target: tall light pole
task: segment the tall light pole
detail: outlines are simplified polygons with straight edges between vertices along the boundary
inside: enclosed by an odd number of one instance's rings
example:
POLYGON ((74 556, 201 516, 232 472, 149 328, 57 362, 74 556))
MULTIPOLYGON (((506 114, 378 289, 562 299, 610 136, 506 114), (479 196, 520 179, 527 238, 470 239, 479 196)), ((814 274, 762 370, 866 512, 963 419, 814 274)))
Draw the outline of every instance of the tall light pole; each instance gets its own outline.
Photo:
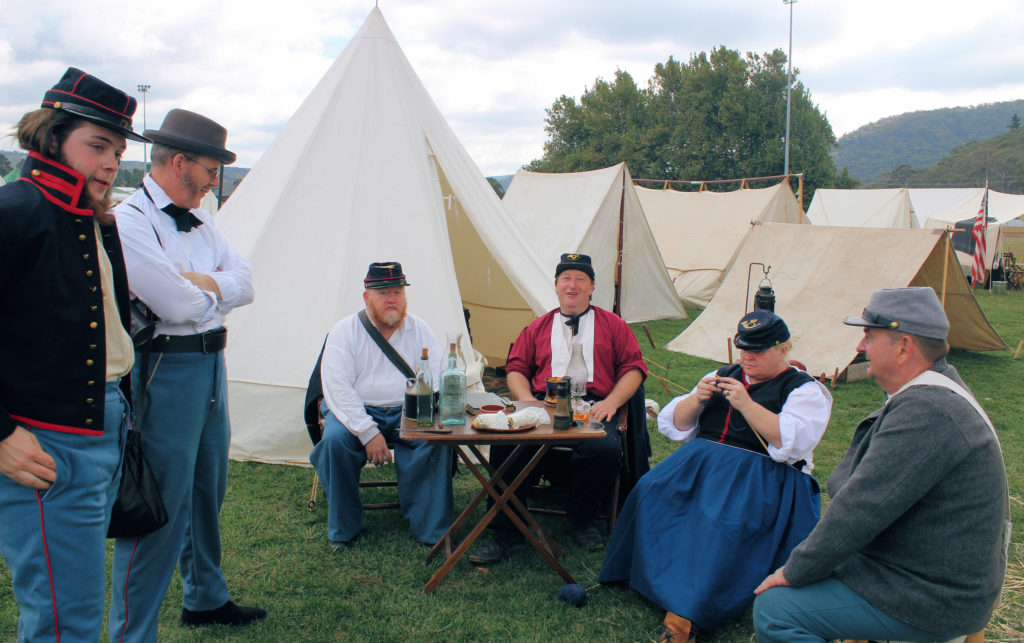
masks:
POLYGON ((787 77, 786 100, 786 125, 784 155, 784 174, 789 175, 789 165, 791 110, 792 61, 792 28, 793 4, 798 0, 783 0, 784 4, 789 6, 790 11, 789 22, 789 44, 787 58, 787 77))
MULTIPOLYGON (((151 85, 143 85, 141 83, 138 87, 138 91, 142 96, 142 131, 145 131, 145 94, 150 93, 150 89, 151 85)), ((142 143, 142 173, 143 175, 150 170, 150 162, 147 161, 145 155, 145 143, 142 143)), ((791 135, 786 134, 786 144, 791 144, 788 141, 791 135)))

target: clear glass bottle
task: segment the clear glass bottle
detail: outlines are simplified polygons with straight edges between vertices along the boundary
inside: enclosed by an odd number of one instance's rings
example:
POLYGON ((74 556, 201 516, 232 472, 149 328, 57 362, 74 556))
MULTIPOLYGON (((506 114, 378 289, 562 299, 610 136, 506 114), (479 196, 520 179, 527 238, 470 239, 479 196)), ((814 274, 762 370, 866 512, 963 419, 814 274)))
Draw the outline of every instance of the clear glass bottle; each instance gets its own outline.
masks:
POLYGON ((581 400, 586 394, 586 387, 589 375, 583 352, 583 348, 581 342, 575 338, 571 345, 571 354, 565 375, 572 380, 571 394, 572 400, 576 401, 581 400))
POLYGON ((416 416, 417 426, 424 427, 433 426, 433 391, 432 378, 427 348, 423 348, 419 367, 416 374, 415 392, 416 394, 417 412, 416 416))
POLYGON ((439 389, 440 394, 439 417, 440 425, 464 425, 466 417, 465 413, 466 399, 466 373, 459 368, 457 361, 457 346, 456 342, 450 342, 449 347, 448 368, 441 373, 439 389))

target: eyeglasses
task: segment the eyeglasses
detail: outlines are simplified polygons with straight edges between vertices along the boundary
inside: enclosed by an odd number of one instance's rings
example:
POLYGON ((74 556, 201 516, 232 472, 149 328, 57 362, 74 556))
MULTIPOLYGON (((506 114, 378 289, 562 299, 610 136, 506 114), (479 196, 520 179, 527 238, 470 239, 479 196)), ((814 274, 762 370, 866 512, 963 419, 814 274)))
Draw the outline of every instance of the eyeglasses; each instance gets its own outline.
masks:
POLYGON ((217 178, 220 170, 220 166, 212 168, 206 166, 193 159, 188 159, 186 156, 186 160, 190 162, 198 165, 204 169, 208 173, 210 180, 217 178))

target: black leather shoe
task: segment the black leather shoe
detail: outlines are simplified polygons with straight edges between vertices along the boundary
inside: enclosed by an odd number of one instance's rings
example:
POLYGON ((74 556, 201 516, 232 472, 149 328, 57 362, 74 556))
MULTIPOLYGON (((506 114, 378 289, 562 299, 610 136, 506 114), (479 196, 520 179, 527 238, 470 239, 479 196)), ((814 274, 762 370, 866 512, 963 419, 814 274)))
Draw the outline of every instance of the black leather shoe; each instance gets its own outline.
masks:
POLYGON ((183 607, 180 622, 181 626, 190 627, 208 625, 221 625, 242 626, 266 619, 267 611, 257 607, 239 606, 230 600, 220 607, 213 610, 193 611, 183 607))
POLYGON ((471 564, 487 564, 496 562, 515 553, 522 551, 526 548, 527 543, 518 531, 498 530, 489 539, 474 546, 467 558, 471 564))
POLYGON ((567 527, 574 539, 580 547, 590 552, 598 551, 604 548, 604 543, 601 535, 593 521, 582 521, 578 522, 567 519, 567 527))

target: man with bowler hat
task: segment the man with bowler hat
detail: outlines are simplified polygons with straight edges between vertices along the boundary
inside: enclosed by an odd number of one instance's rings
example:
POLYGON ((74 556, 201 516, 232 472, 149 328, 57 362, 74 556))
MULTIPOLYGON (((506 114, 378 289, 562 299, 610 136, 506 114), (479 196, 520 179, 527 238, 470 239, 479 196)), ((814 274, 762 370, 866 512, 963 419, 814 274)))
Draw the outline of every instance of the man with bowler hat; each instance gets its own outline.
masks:
POLYGON ((151 172, 144 177, 142 187, 115 209, 132 294, 158 318, 149 358, 136 361, 135 388, 144 410, 138 424, 171 521, 162 528, 139 538, 119 538, 115 544, 109 626, 110 641, 156 641, 159 608, 177 562, 183 585, 182 625, 226 624, 243 625, 266 618, 265 610, 237 605, 231 600, 221 565, 219 514, 225 496, 230 435, 224 354, 227 338, 224 319, 232 309, 253 302, 252 266, 225 238, 208 212, 198 208, 204 195, 217 186, 221 165, 235 162, 236 155, 225 148, 227 130, 209 118, 181 109, 170 110, 160 128, 144 132, 153 142, 151 172), (146 373, 140 373, 141 361, 148 361, 146 373))
POLYGON ((26 113, 15 128, 18 142, 28 153, 19 178, 0 187, 0 475, 0 552, 11 574, 19 612, 18 641, 95 642, 100 633, 105 603, 106 534, 120 477, 119 469, 129 409, 132 345, 129 335, 128 286, 117 229, 109 210, 111 190, 127 140, 148 141, 131 130, 136 101, 131 96, 80 70, 71 67, 44 96, 40 109, 26 113))
MULTIPOLYGON (((516 400, 542 399, 546 391, 546 378, 565 375, 574 342, 580 342, 588 373, 585 398, 593 402, 589 419, 604 423, 607 435, 603 439, 582 441, 573 446, 569 469, 570 486, 566 499, 567 526, 579 545, 590 552, 604 548, 603 539, 594 522, 601 504, 610 494, 621 456, 620 433, 627 428, 617 424, 618 411, 634 394, 646 378, 647 369, 636 339, 628 325, 615 314, 591 305, 590 301, 596 285, 591 256, 578 253, 564 253, 556 267, 554 284, 560 307, 540 317, 523 330, 511 348, 506 365, 508 387, 516 400)), ((494 562, 524 547, 525 540, 503 512, 492 523, 494 537, 475 547, 468 558, 475 563, 494 562)), ((495 445, 490 451, 496 467, 509 456, 511 449, 495 445)), ((510 481, 532 455, 528 451, 505 478, 510 481)))
POLYGON ((754 622, 759 641, 772 643, 850 639, 939 641, 974 633, 986 626, 1002 586, 1009 538, 1009 513, 1007 481, 995 428, 946 357, 949 323, 939 299, 930 287, 875 290, 862 314, 845 318, 846 324, 865 328, 858 348, 868 359, 868 373, 885 392, 885 403, 857 426, 851 446, 828 480, 831 505, 807 538, 792 551, 786 563, 755 589, 754 622))
POLYGON ((341 319, 329 333, 320 360, 322 394, 323 434, 310 456, 328 498, 328 538, 332 551, 339 552, 351 546, 363 528, 362 505, 359 494, 360 471, 367 461, 378 466, 392 462, 393 447, 401 506, 415 540, 431 545, 439 541, 452 522, 453 500, 450 447, 432 447, 421 441, 400 440, 398 436, 407 377, 383 350, 389 346, 412 369, 419 363, 423 348, 428 350, 429 366, 436 391, 441 365, 441 351, 436 338, 425 320, 407 312, 406 289, 409 285, 400 262, 371 262, 364 280, 364 310, 341 319))

